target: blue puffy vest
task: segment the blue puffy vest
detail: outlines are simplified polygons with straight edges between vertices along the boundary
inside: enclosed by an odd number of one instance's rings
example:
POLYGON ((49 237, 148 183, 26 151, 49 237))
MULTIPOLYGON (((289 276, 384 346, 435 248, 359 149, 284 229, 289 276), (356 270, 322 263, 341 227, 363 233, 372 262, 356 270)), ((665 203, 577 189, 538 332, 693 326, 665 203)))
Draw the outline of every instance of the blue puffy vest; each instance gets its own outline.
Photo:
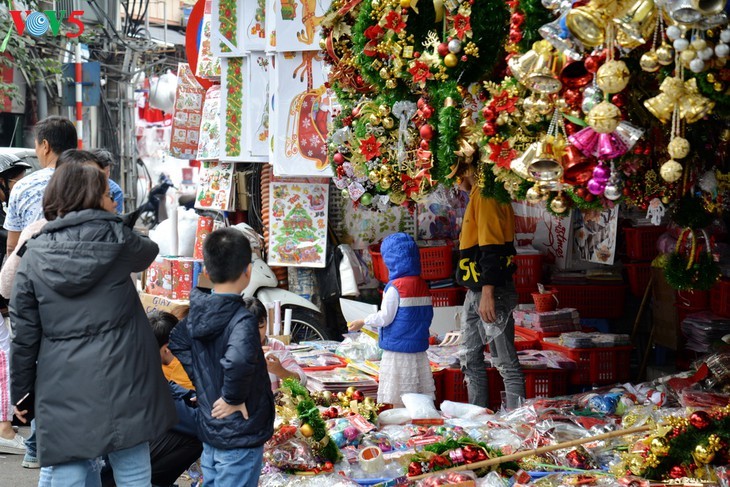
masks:
POLYGON ((419 276, 405 276, 390 281, 385 288, 385 292, 392 286, 397 289, 399 297, 399 307, 392 323, 385 327, 381 328, 379 343, 383 350, 405 353, 416 353, 426 351, 429 346, 429 330, 433 315, 432 299, 427 283, 419 276))

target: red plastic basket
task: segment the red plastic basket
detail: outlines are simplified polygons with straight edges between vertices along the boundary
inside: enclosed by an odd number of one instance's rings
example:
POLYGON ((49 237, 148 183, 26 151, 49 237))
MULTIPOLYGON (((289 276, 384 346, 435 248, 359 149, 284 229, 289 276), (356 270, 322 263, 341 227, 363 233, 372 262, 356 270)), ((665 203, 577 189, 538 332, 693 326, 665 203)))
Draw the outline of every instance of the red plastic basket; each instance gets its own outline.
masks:
POLYGON ((445 376, 444 370, 433 371, 433 376, 435 387, 435 402, 437 406, 444 400, 444 389, 443 385, 444 381, 444 374, 445 376))
POLYGON ((710 305, 713 313, 723 317, 730 317, 730 280, 721 280, 712 288, 710 305))
POLYGON ((542 279, 542 267, 543 257, 540 253, 536 255, 516 255, 514 258, 517 268, 513 276, 513 281, 516 288, 525 289, 525 288, 536 289, 537 285, 542 279))
POLYGON ((456 402, 468 402, 468 395, 463 373, 460 369, 451 368, 447 369, 444 369, 442 379, 443 400, 448 400, 456 402))
MULTIPOLYGON (((541 343, 545 337, 556 337, 561 335, 564 333, 569 333, 569 331, 561 332, 545 332, 519 326, 515 325, 515 334, 522 337, 526 340, 535 340, 541 343)), ((572 331, 581 331, 585 333, 597 332, 596 328, 584 326, 572 331)))
POLYGON ((626 240, 626 248, 628 257, 635 260, 652 260, 658 254, 657 245, 657 240, 666 230, 666 226, 647 226, 649 227, 624 228, 626 240))
POLYGON ((560 308, 574 308, 578 310, 581 318, 592 318, 615 319, 623 317, 626 289, 625 285, 555 285, 551 286, 559 292, 560 308))
POLYGON ((707 307, 688 307, 679 305, 675 303, 675 307, 677 311, 678 322, 681 324, 688 316, 697 313, 707 310, 707 307))
POLYGON ((555 311, 557 309, 559 301, 557 295, 559 293, 551 289, 550 291, 545 293, 533 292, 532 297, 535 305, 535 309, 538 313, 555 311))
MULTIPOLYGON (((421 277, 426 280, 431 280, 446 279, 452 277, 454 272, 453 263, 453 246, 450 244, 441 246, 429 246, 419 247, 421 268, 421 277)), ((369 245, 369 252, 371 256, 375 278, 379 281, 384 283, 388 282, 389 273, 380 252, 380 244, 369 245)))
POLYGON ((347 361, 341 357, 335 356, 340 362, 339 364, 330 365, 324 366, 302 367, 302 369, 306 372, 324 371, 333 370, 338 368, 347 367, 347 361))
POLYGON ((575 349, 544 341, 541 346, 545 350, 551 350, 560 352, 577 363, 577 368, 571 372, 570 380, 573 385, 602 385, 628 381, 630 377, 630 355, 632 350, 632 346, 590 348, 584 349, 575 349))
POLYGON ((466 289, 462 287, 450 287, 446 288, 430 289, 433 305, 434 307, 457 306, 463 304, 466 291, 466 289))
MULTIPOLYGON (((516 351, 535 350, 540 350, 540 339, 533 337, 521 336, 516 333, 514 343, 516 351)), ((485 347, 485 351, 489 353, 489 346, 488 343, 485 347)))
POLYGON ((631 293, 637 297, 643 297, 651 277, 651 262, 634 262, 624 264, 626 269, 631 293))
POLYGON ((527 289, 517 288, 516 291, 518 295, 518 304, 533 304, 532 294, 537 288, 534 289, 532 288, 527 289))

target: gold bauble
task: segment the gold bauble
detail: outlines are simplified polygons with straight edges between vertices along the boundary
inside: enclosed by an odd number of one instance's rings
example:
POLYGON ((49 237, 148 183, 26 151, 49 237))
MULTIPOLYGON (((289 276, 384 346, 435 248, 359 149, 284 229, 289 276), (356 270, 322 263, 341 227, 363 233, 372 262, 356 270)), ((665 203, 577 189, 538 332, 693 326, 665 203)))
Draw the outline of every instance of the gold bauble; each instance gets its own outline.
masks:
POLYGON ((385 83, 386 88, 391 89, 392 89, 396 88, 397 84, 397 82, 396 80, 391 78, 392 79, 387 79, 385 83))
POLYGON ((406 199, 406 195, 404 192, 400 191, 394 191, 390 193, 389 197, 391 202, 396 205, 401 205, 406 199))
POLYGON ((706 77, 707 81, 711 83, 715 83, 716 81, 716 77, 714 73, 710 72, 711 73, 708 73, 706 77))
POLYGON ((662 457, 668 455, 670 448, 668 441, 663 437, 654 437, 650 443, 650 449, 652 453, 658 457, 662 457))
POLYGON ((714 84, 713 82, 713 89, 717 92, 721 92, 724 90, 724 86, 723 84, 719 82, 715 82, 714 84))
POLYGON ((379 70, 379 75, 381 78, 386 79, 390 78, 390 73, 387 67, 384 67, 379 70))
POLYGON ((369 115, 369 122, 373 125, 380 125, 381 121, 380 117, 376 114, 375 115, 374 113, 369 115))
POLYGON ((693 457, 698 464, 705 465, 710 463, 714 460, 715 454, 714 450, 711 449, 704 445, 697 445, 693 453, 693 457))
POLYGON ((382 125, 385 129, 390 130, 394 127, 394 120, 392 117, 386 116, 386 117, 382 119, 382 125))
POLYGON ((333 399, 333 395, 331 391, 327 391, 327 390, 322 392, 322 396, 323 400, 327 402, 328 404, 332 402, 333 399))
POLYGON ((313 436, 314 432, 314 431, 311 425, 307 423, 306 423, 302 425, 301 424, 300 431, 304 437, 308 438, 313 436))
POLYGON ((600 67, 596 73, 596 82, 599 88, 605 93, 617 93, 621 91, 628 85, 630 77, 629 71, 626 65, 623 61, 609 60, 600 67))
MULTIPOLYGON (((539 97, 534 103, 534 107, 535 111, 541 115, 545 115, 549 114, 553 111, 553 107, 549 100, 544 97, 539 97)), ((506 113, 505 111, 501 113, 506 113)))
POLYGON ((669 154, 672 159, 681 159, 685 157, 689 154, 690 149, 690 145, 688 140, 684 138, 680 137, 674 137, 670 142, 667 149, 669 154))
POLYGON ((534 186, 527 190, 526 196, 527 202, 535 204, 542 200, 543 196, 541 192, 537 186, 534 186))
POLYGON ((378 107, 378 112, 381 117, 385 117, 391 114, 391 109, 388 105, 382 104, 378 107))
POLYGON ((638 455, 633 455, 628 462, 628 467, 631 472, 635 475, 641 475, 644 470, 644 460, 638 455))
POLYGON ((660 67, 658 60, 656 51, 652 50, 643 54, 640 59, 640 65, 643 71, 648 72, 656 72, 660 67))
POLYGON ((345 393, 348 398, 351 398, 357 389, 353 386, 349 386, 346 390, 345 393))
POLYGON ((551 201, 550 206, 551 210, 557 214, 561 214, 565 212, 568 208, 568 203, 564 195, 560 193, 551 201))
POLYGON ((666 182, 671 183, 678 181, 682 175, 683 169, 681 164, 674 160, 670 160, 664 163, 663 163, 660 169, 660 175, 666 182))
POLYGON ((567 102, 564 98, 557 98, 555 101, 555 107, 561 111, 562 112, 563 112, 569 109, 569 106, 567 102))
POLYGON ((618 125, 621 119, 621 113, 619 108, 611 103, 606 101, 600 103, 590 110, 586 117, 586 121, 596 132, 603 133, 610 133, 614 131, 618 125))
POLYGON ((662 203, 666 205, 667 204, 669 204, 670 200, 670 198, 666 196, 663 196, 661 199, 662 203))
POLYGON ((368 177, 369 181, 372 183, 377 183, 380 178, 380 174, 377 171, 373 170, 369 172, 368 177))
POLYGON ((697 53, 695 51, 691 50, 686 50, 681 52, 679 57, 681 62, 686 65, 690 62, 697 57, 697 53))
POLYGON ((444 63, 447 67, 451 68, 455 67, 458 63, 458 57, 453 53, 448 53, 444 58, 444 63))
POLYGON ((536 103, 538 99, 535 95, 531 95, 529 96, 523 100, 522 105, 524 111, 531 111, 535 109, 535 103, 536 103))
POLYGON ((401 8, 406 9, 410 7, 411 0, 400 0, 400 4, 401 8))
POLYGON ((665 66, 674 63, 674 49, 670 45, 666 43, 662 43, 656 50, 656 56, 658 63, 665 66))
POLYGON ((386 190, 390 188, 392 184, 392 181, 390 177, 383 177, 380 181, 379 186, 380 184, 380 187, 386 190))
POLYGON ((706 39, 699 38, 695 38, 690 44, 691 48, 698 52, 706 48, 708 43, 704 40, 706 39))

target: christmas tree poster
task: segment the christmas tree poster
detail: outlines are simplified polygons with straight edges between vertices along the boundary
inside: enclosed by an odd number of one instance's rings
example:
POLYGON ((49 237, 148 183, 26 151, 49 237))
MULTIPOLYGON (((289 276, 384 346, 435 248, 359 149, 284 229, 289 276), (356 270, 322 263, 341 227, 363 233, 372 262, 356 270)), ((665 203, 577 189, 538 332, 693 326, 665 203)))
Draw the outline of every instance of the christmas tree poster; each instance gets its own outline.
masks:
POLYGON ((307 180, 273 180, 270 185, 270 231, 268 261, 269 265, 284 266, 324 267, 326 262, 328 191, 328 182, 311 182, 307 180))

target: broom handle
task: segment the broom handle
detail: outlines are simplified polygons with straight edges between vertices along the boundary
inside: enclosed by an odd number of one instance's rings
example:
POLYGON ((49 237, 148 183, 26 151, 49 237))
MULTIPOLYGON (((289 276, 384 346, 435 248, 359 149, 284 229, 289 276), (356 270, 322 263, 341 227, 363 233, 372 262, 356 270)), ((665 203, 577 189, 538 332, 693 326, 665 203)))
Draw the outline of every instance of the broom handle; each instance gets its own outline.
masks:
POLYGON ((526 456, 539 455, 544 453, 575 446, 595 441, 600 441, 612 438, 650 431, 651 426, 642 426, 614 431, 585 438, 581 438, 569 441, 541 447, 532 450, 524 451, 504 456, 497 457, 469 464, 464 464, 451 468, 428 473, 412 477, 408 477, 409 480, 418 480, 429 476, 446 472, 469 470, 474 470, 507 462, 518 460, 526 456))

